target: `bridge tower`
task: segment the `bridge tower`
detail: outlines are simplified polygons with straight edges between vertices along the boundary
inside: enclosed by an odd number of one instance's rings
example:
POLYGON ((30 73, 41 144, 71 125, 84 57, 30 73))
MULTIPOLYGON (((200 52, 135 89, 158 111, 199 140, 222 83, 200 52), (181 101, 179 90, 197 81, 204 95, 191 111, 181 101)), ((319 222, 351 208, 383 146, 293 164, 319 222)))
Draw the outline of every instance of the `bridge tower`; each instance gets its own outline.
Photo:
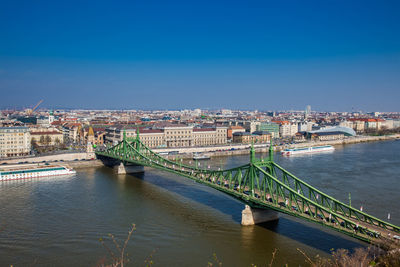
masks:
MULTIPOLYGON (((245 207, 242 211, 242 218, 241 225, 247 226, 266 222, 279 220, 278 212, 273 210, 264 208, 250 207, 249 205, 245 205, 245 207)), ((254 166, 257 161, 255 154, 254 146, 252 143, 250 151, 250 168, 249 172, 251 196, 255 197, 255 184, 260 182, 256 179, 259 179, 257 173, 256 169, 254 166)), ((273 149, 271 153, 272 143, 270 147, 270 152, 269 159, 272 163, 273 159, 273 149)))
MULTIPOLYGON (((140 173, 144 173, 144 166, 140 165, 136 165, 131 163, 121 161, 117 169, 118 174, 129 174, 140 173)), ((123 135, 123 142, 122 140, 123 146, 123 154, 127 156, 128 151, 126 134, 126 130, 124 128, 123 135)), ((136 139, 135 144, 137 150, 140 151, 139 136, 139 129, 137 129, 136 139)))

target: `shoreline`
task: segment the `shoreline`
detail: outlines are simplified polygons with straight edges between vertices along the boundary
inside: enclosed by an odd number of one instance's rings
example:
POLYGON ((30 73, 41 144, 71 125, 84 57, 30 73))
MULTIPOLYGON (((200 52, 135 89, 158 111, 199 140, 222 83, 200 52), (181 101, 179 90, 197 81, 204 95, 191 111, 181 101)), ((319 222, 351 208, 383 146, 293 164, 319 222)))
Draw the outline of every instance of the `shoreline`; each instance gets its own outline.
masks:
MULTIPOLYGON (((312 141, 304 142, 293 144, 280 145, 274 146, 274 152, 279 152, 287 148, 297 148, 311 146, 317 146, 328 145, 337 146, 341 145, 362 143, 371 142, 383 141, 400 140, 400 133, 395 135, 385 136, 360 136, 352 137, 340 140, 321 141, 319 142, 312 141)), ((212 157, 228 156, 235 155, 242 155, 249 154, 249 150, 251 145, 247 145, 247 147, 243 149, 222 151, 210 151, 204 152, 212 157)), ((181 158, 186 159, 190 159, 193 157, 193 153, 182 153, 175 155, 169 155, 165 157, 171 159, 181 158)), ((269 144, 264 144, 264 147, 255 147, 256 153, 267 153, 269 150, 269 144)))
MULTIPOLYGON (((217 157, 249 154, 250 144, 232 144, 227 146, 202 147, 180 148, 154 149, 155 152, 162 152, 175 151, 180 153, 172 155, 165 155, 164 157, 171 160, 174 160, 178 158, 188 159, 192 159, 194 153, 198 152, 207 154, 212 157, 217 157)), ((80 160, 67 160, 62 154, 57 155, 57 161, 51 156, 27 158, 4 160, 0 161, 0 164, 5 163, 8 165, 14 164, 16 165, 22 161, 29 163, 43 163, 43 159, 52 164, 67 165, 74 168, 98 167, 103 166, 102 162, 97 159, 91 159, 95 156, 91 153, 81 153, 79 156, 80 160), (60 162, 60 158, 64 160, 60 162)), ((305 142, 293 144, 278 145, 274 147, 274 151, 278 152, 290 147, 295 148, 310 146, 330 145, 337 146, 341 145, 362 143, 369 142, 400 140, 400 134, 385 136, 359 136, 347 138, 340 140, 336 140, 316 142, 305 142)), ((269 150, 269 144, 256 144, 255 149, 256 153, 267 153, 269 150)), ((71 154, 66 154, 65 156, 71 156, 71 154)))

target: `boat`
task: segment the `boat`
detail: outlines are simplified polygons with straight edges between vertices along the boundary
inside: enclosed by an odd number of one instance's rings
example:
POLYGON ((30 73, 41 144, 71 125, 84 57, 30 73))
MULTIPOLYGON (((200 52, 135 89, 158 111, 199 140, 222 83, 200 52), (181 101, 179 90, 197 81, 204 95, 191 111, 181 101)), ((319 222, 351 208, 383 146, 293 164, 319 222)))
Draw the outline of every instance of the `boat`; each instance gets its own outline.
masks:
POLYGON ((282 155, 291 155, 309 153, 324 152, 329 151, 333 151, 334 149, 334 147, 330 145, 327 145, 323 146, 308 147, 298 148, 289 148, 282 151, 282 155))
POLYGON ((203 160, 210 159, 210 156, 205 154, 195 153, 193 155, 193 160, 203 160))
POLYGON ((71 175, 76 174, 76 171, 66 166, 50 165, 26 164, 28 165, 14 165, 10 166, 0 167, 0 181, 5 181, 26 179, 35 178, 56 176, 67 175, 71 175))

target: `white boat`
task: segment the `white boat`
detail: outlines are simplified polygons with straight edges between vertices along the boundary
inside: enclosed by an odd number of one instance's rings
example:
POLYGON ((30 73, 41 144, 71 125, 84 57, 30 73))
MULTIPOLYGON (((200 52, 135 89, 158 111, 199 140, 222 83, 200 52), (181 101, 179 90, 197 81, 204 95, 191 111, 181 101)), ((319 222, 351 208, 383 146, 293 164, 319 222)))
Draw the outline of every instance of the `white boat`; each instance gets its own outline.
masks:
POLYGON ((324 146, 307 147, 301 148, 292 148, 286 149, 281 152, 283 156, 284 155, 291 155, 309 153, 324 152, 329 151, 333 151, 334 149, 334 147, 330 145, 328 145, 324 146))
POLYGON ((193 156, 193 160, 201 160, 210 159, 210 156, 205 154, 194 153, 193 156))
POLYGON ((71 168, 65 166, 49 165, 27 164, 29 165, 25 165, 1 166, 0 169, 0 181, 5 181, 25 179, 45 177, 55 176, 68 175, 76 174, 76 171, 71 168))

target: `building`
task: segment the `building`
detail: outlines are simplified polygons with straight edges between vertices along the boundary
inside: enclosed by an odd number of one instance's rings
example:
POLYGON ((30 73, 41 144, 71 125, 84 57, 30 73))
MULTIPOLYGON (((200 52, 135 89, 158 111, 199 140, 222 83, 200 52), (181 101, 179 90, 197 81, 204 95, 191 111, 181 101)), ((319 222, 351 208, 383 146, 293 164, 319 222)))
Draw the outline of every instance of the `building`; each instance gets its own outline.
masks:
POLYGON ((317 133, 312 133, 311 135, 311 139, 315 141, 325 141, 336 140, 340 140, 344 138, 344 133, 342 132, 319 132, 317 133))
POLYGON ((252 141, 252 134, 248 132, 238 132, 233 134, 233 142, 235 143, 250 144, 252 141))
POLYGON ((272 134, 272 138, 279 138, 279 124, 272 122, 260 122, 260 123, 257 128, 257 131, 266 131, 272 134))
POLYGON ((164 136, 167 148, 168 147, 186 147, 193 146, 193 126, 189 126, 181 124, 169 124, 165 126, 160 125, 159 127, 164 131, 164 136))
MULTIPOLYGON (((218 145, 227 143, 227 127, 221 127, 219 126, 211 128, 193 128, 195 127, 179 124, 174 125, 168 124, 163 125, 159 125, 153 128, 139 128, 140 140, 147 146, 151 148, 170 147, 180 147, 203 146, 218 145)), ((136 138, 136 134, 137 128, 127 128, 125 129, 121 126, 116 127, 111 127, 106 129, 106 136, 105 138, 106 142, 116 144, 123 140, 123 131, 125 130, 126 138, 136 138)))
POLYGON ((31 142, 36 144, 40 146, 52 146, 59 145, 64 143, 64 134, 54 128, 40 128, 36 129, 31 129, 31 142))
POLYGON ((193 131, 193 145, 196 146, 204 146, 217 145, 226 144, 227 142, 227 132, 228 128, 226 127, 218 127, 218 126, 214 128, 194 128, 193 131))
POLYGON ((270 141, 271 137, 271 133, 270 133, 266 131, 256 131, 252 134, 248 132, 238 132, 233 134, 233 142, 236 143, 246 144, 257 143, 266 143, 270 141))
POLYGON ((305 142, 306 140, 306 134, 308 133, 304 132, 297 132, 294 137, 294 140, 297 142, 305 142))
POLYGON ((254 132, 253 133, 253 142, 256 143, 266 143, 270 142, 272 136, 270 132, 266 131, 256 131, 254 132))
POLYGON ((357 132, 363 132, 368 130, 372 131, 379 130, 383 127, 388 128, 386 127, 390 127, 393 125, 389 122, 388 124, 385 120, 376 118, 377 119, 371 118, 357 118, 355 119, 350 119, 348 120, 353 122, 353 129, 357 132))
POLYGON ((306 122, 300 122, 298 123, 298 127, 297 131, 300 132, 304 132, 311 131, 312 129, 312 125, 314 125, 310 122, 304 121, 306 122))
POLYGON ((229 126, 227 129, 227 137, 230 141, 233 137, 233 134, 237 132, 244 132, 246 131, 245 128, 244 128, 240 126, 229 126))
POLYGON ((259 126, 261 122, 257 121, 245 121, 244 120, 243 125, 247 132, 253 133, 253 132, 257 131, 257 127, 259 126))
POLYGON ((393 129, 394 127, 394 121, 392 120, 387 120, 383 121, 381 125, 381 129, 393 129))
POLYGON ((10 157, 25 156, 30 154, 31 148, 31 136, 28 127, 0 127, 0 157, 3 158, 10 157))
POLYGON ((305 111, 305 117, 307 118, 311 113, 311 106, 309 105, 307 105, 305 111))
POLYGON ((298 128, 297 124, 293 124, 288 121, 272 121, 274 122, 278 124, 279 124, 279 133, 280 137, 289 137, 293 136, 298 132, 298 128))

